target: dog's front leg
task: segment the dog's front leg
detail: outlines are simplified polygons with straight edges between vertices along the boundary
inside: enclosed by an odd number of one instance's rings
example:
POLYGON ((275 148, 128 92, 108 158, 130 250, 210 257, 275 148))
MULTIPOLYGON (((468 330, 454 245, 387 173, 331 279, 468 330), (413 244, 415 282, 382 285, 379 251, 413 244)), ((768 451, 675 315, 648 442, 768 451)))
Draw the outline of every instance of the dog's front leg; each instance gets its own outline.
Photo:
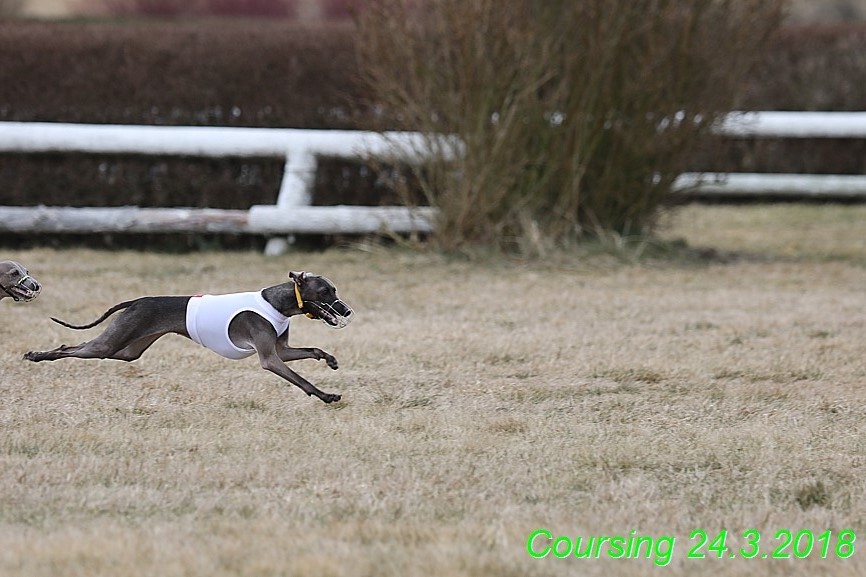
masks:
MULTIPOLYGON (((292 350, 282 343, 278 344, 278 340, 272 325, 258 314, 247 312, 242 312, 231 323, 229 329, 229 336, 236 346, 253 348, 257 352, 262 368, 279 376, 298 387, 310 396, 315 396, 327 404, 341 400, 340 395, 326 393, 320 390, 311 383, 287 367, 279 354, 281 350, 292 350)), ((298 349, 286 355, 292 359, 309 358, 315 358, 318 353, 327 354, 320 351, 316 354, 313 350, 298 349)))
POLYGON ((339 368, 336 358, 332 355, 318 348, 296 348, 290 347, 280 341, 277 345, 277 354, 282 361, 287 362, 304 359, 325 360, 329 367, 335 371, 339 368))
POLYGON ((274 350, 267 352, 263 352, 259 349, 259 356, 262 368, 271 372, 281 377, 302 389, 306 393, 311 396, 315 396, 327 404, 341 400, 341 395, 325 393, 316 387, 297 373, 287 367, 274 350))

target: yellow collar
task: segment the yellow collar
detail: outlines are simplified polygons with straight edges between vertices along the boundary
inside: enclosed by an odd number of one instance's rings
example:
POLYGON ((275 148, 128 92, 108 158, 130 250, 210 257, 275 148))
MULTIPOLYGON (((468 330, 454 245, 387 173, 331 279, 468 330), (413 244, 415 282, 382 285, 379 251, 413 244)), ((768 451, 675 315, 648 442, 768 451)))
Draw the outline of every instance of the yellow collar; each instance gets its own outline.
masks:
MULTIPOLYGON (((304 303, 301 294, 298 284, 294 282, 294 291, 299 309, 303 312, 304 303)), ((305 313, 308 318, 312 319, 315 317, 310 313, 305 313)))

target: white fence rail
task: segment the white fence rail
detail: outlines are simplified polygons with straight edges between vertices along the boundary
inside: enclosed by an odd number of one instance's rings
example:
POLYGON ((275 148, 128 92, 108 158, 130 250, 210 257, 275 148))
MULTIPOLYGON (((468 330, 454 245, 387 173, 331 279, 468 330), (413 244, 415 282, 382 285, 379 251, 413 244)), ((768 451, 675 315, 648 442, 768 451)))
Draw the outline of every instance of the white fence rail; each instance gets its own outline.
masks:
MULTIPOLYGON (((310 207, 311 193, 319 156, 351 158, 379 157, 417 163, 431 147, 431 140, 418 133, 222 127, 95 125, 29 122, 0 122, 0 152, 25 153, 66 152, 211 157, 272 157, 285 159, 284 173, 275 206, 254 206, 248 214, 210 209, 176 209, 36 207, 0 207, 0 232, 224 232, 283 235, 314 233, 337 234, 387 232, 429 232, 435 215, 431 209, 410 209, 402 207, 310 207)), ((432 143, 442 155, 459 153, 458 142, 443 136, 432 143)), ((265 250, 276 255, 287 248, 285 238, 272 238, 265 250)))
MULTIPOLYGON (((275 206, 254 206, 248 211, 170 208, 140 208, 0 207, 0 232, 226 232, 281 235, 312 233, 428 232, 433 229, 436 213, 430 208, 409 209, 401 207, 312 207, 310 195, 319 156, 362 158, 374 156, 419 162, 432 143, 419 133, 252 128, 94 125, 30 122, 0 122, 0 152, 13 153, 67 152, 215 157, 269 157, 285 159, 284 174, 275 206)), ((866 199, 866 175, 732 174, 708 174, 686 173, 680 176, 674 186, 685 194, 705 196, 776 195, 866 199)), ((739 112, 728 115, 717 128, 718 134, 740 138, 866 138, 866 112, 739 112)), ((439 152, 460 154, 459 142, 444 135, 434 142, 439 152)), ((286 240, 272 239, 266 251, 277 254, 286 248, 286 240)))
POLYGON ((792 174, 740 173, 687 173, 679 176, 673 185, 675 189, 703 197, 750 198, 757 196, 765 198, 780 197, 784 198, 801 197, 817 200, 825 199, 846 200, 866 199, 866 175, 826 175, 792 174))
POLYGON ((313 234, 325 232, 332 234, 369 234, 386 231, 397 233, 432 232, 436 211, 428 206, 409 209, 402 207, 320 206, 300 206, 287 209, 275 206, 255 206, 248 210, 118 207, 24 207, 0 206, 0 230, 18 233, 32 232, 51 233, 111 233, 198 232, 263 234, 285 234, 287 230, 297 234, 313 234))
MULTIPOLYGON (((684 173, 675 181, 674 188, 685 193, 704 198, 722 197, 726 198, 775 197, 798 197, 814 199, 831 199, 866 200, 866 175, 759 174, 751 173, 684 173)), ((810 112, 762 111, 758 112, 735 112, 726 116, 716 129, 716 133, 734 138, 866 138, 866 112, 810 112)))
POLYGON ((866 138, 866 112, 808 112, 786 111, 763 111, 759 112, 734 112, 727 115, 723 120, 717 130, 718 134, 735 137, 770 138, 866 138))

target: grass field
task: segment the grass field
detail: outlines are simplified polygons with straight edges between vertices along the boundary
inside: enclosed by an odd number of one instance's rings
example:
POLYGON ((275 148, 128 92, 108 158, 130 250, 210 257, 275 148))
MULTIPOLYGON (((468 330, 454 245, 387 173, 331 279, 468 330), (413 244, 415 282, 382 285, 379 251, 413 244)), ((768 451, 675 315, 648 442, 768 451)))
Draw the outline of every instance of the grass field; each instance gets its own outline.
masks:
MULTIPOLYGON (((845 542, 866 528, 866 206, 784 206, 687 207, 674 215, 662 236, 685 239, 691 248, 634 263, 631 254, 665 252, 625 241, 533 263, 497 259, 468 261, 370 246, 269 258, 250 253, 168 255, 80 250, 3 250, 3 257, 23 260, 46 286, 40 299, 26 305, 1 301, 0 348, 0 576, 286 576, 866 575, 866 539, 855 541, 853 556, 845 542), (49 322, 48 315, 88 323, 115 302, 140 295, 250 290, 282 281, 289 269, 316 271, 333 279, 358 316, 348 329, 337 332, 302 318, 293 322, 291 344, 320 346, 340 359, 339 372, 310 360, 292 366, 326 391, 342 393, 343 402, 327 406, 261 370, 255 360, 227 361, 178 336, 164 337, 137 362, 69 360, 32 365, 21 354, 91 339, 96 329, 77 333, 49 322), (530 557, 526 538, 538 528, 557 536, 651 537, 656 548, 637 558, 611 558, 610 540, 597 559, 530 557), (723 528, 730 531, 721 560, 709 546, 723 528), (787 548, 775 535, 782 529, 798 539, 787 548), (709 534, 706 545, 689 536, 697 529, 709 534), (761 558, 779 548, 791 559, 761 558), (742 549, 758 557, 731 559, 742 549), (695 546, 704 559, 686 558, 695 546)), ((547 542, 542 534, 532 545, 539 553, 547 542)))

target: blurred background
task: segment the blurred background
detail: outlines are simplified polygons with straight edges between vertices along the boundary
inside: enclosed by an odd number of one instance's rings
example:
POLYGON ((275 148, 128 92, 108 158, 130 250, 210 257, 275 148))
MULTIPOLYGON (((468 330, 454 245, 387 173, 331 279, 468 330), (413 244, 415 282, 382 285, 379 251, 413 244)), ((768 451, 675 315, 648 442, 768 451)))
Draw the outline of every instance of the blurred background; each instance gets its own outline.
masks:
MULTIPOLYGON (((133 7, 133 3, 120 0, 0 0, 0 6, 5 7, 6 11, 25 17, 48 18, 65 18, 79 15, 104 13, 118 10, 122 6, 133 7)), ((268 2, 267 0, 230 2, 222 1, 223 5, 236 4, 235 11, 248 11, 253 13, 257 10, 273 13, 274 9, 302 21, 310 21, 345 14, 346 2, 330 0, 285 0, 268 2)), ((791 17, 795 22, 843 22, 866 19, 866 0, 793 0, 791 4, 791 17)), ((149 5, 152 10, 158 11, 161 5, 165 11, 167 6, 178 5, 168 10, 180 10, 183 5, 189 6, 195 3, 180 3, 167 0, 149 0, 134 3, 142 7, 149 5)))
POLYGON ((66 18, 85 15, 100 15, 124 13, 155 14, 205 13, 220 14, 275 15, 294 18, 303 21, 310 21, 345 14, 346 2, 338 0, 244 0, 237 1, 225 0, 209 2, 196 1, 186 2, 174 2, 170 0, 4 0, 0 3, 8 6, 8 10, 24 17, 47 18, 66 18))
POLYGON ((792 17, 797 21, 834 22, 856 20, 862 20, 866 15, 866 3, 862 0, 793 0, 792 5, 792 17))

